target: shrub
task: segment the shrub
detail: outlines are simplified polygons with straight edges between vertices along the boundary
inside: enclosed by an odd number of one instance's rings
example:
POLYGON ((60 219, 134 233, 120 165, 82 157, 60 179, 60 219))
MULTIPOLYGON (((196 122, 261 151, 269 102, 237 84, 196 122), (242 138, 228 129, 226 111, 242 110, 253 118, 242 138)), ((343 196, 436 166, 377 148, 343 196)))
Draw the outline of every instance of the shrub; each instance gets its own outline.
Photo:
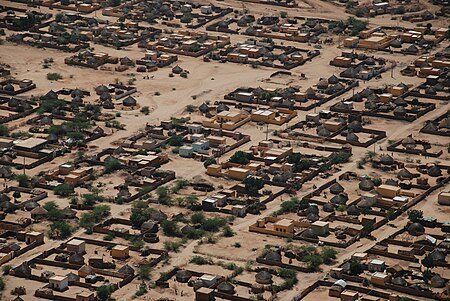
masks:
POLYGON ((218 163, 217 162, 215 158, 210 157, 206 159, 203 164, 205 168, 206 168, 211 165, 214 164, 218 163))
POLYGON ((211 261, 211 260, 205 258, 201 256, 195 255, 190 259, 190 263, 192 263, 198 265, 204 265, 213 263, 211 261))
POLYGON ((61 75, 58 73, 48 73, 47 75, 47 79, 51 81, 57 81, 63 79, 62 75, 61 75))
POLYGON ((150 111, 149 107, 147 106, 145 106, 141 108, 140 112, 146 115, 149 115, 150 111))
POLYGON ((9 131, 8 127, 4 125, 0 125, 0 136, 7 136, 9 135, 9 131))
POLYGON ((226 225, 223 229, 223 235, 226 237, 232 237, 236 234, 235 233, 231 228, 230 226, 226 225))
POLYGON ((321 255, 324 263, 328 264, 332 262, 332 260, 336 259, 337 252, 335 249, 328 247, 324 247, 321 252, 321 255))
POLYGON ((416 222, 421 219, 423 218, 423 211, 414 209, 413 210, 409 210, 407 214, 408 214, 408 219, 412 222, 416 222))
POLYGON ((182 242, 180 241, 165 241, 164 244, 164 249, 169 252, 178 252, 180 247, 182 246, 182 242))
POLYGON ((66 197, 74 193, 74 189, 71 185, 67 184, 63 184, 56 186, 54 189, 54 193, 61 196, 66 197))
POLYGON ((119 160, 111 160, 105 164, 105 168, 104 173, 108 174, 120 169, 121 168, 121 164, 119 160))

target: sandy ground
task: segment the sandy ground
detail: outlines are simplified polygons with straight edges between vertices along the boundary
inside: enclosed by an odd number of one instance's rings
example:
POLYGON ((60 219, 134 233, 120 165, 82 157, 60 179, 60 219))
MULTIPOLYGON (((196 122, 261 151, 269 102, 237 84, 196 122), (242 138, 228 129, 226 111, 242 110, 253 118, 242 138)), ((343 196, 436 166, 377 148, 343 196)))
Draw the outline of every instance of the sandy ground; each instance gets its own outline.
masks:
MULTIPOLYGON (((89 146, 89 153, 114 145, 114 142, 128 137, 149 123, 155 123, 186 114, 185 107, 190 104, 199 106, 202 102, 221 100, 223 96, 241 86, 256 87, 284 87, 283 84, 267 83, 267 78, 277 70, 263 67, 256 69, 243 65, 229 63, 223 64, 213 62, 205 63, 199 58, 179 56, 178 65, 190 72, 187 80, 177 76, 169 78, 170 68, 163 68, 149 75, 152 79, 143 79, 143 75, 137 73, 135 85, 138 91, 135 95, 140 106, 148 106, 152 112, 147 116, 137 111, 122 111, 117 119, 126 126, 126 130, 117 131, 97 140, 89 146), (155 91, 162 95, 156 96, 155 91)), ((0 61, 12 65, 12 75, 20 79, 25 78, 32 79, 38 87, 24 95, 43 95, 51 89, 72 88, 88 89, 94 95, 93 89, 98 85, 112 83, 117 80, 126 83, 134 71, 118 72, 94 70, 65 65, 63 60, 69 54, 49 49, 38 49, 5 42, 0 48, 0 61), (63 80, 51 82, 46 79, 47 72, 58 72, 63 76, 63 80), (43 69, 42 60, 52 57, 55 61, 49 69, 43 69)), ((172 254, 169 263, 159 265, 152 270, 153 281, 159 277, 159 273, 170 269, 175 266, 185 266, 193 254, 197 253, 235 261, 243 264, 252 259, 267 244, 286 244, 284 239, 248 233, 248 227, 261 217, 250 215, 235 220, 231 228, 238 234, 234 238, 220 239, 216 245, 198 245, 198 241, 188 241, 180 253, 172 254), (243 245, 240 249, 231 245, 237 241, 243 245)), ((343 20, 348 17, 344 10, 328 2, 306 0, 300 8, 286 9, 231 0, 225 2, 211 1, 219 5, 225 5, 237 9, 248 9, 250 13, 270 15, 285 10, 292 15, 343 20)), ((329 65, 329 61, 343 51, 336 44, 322 48, 320 56, 302 66, 291 70, 294 75, 306 74, 306 79, 299 84, 303 90, 318 82, 319 78, 331 76, 340 72, 338 68, 329 65)), ((371 127, 385 130, 388 136, 375 146, 375 150, 385 149, 389 140, 405 138, 409 133, 417 133, 426 121, 435 118, 450 109, 449 103, 437 105, 437 109, 411 123, 373 120, 371 127)), ((300 281, 294 289, 280 294, 277 300, 290 300, 302 290, 325 275, 333 267, 344 261, 354 252, 364 250, 377 242, 361 240, 340 253, 334 265, 324 267, 321 273, 299 274, 300 281)), ((376 54, 398 63, 392 77, 385 72, 381 79, 361 82, 358 90, 368 87, 402 82, 414 85, 421 83, 423 79, 400 76, 399 70, 414 60, 415 56, 376 54)), ((189 179, 200 176, 214 182, 218 181, 205 175, 202 162, 171 156, 171 161, 162 168, 176 171, 177 177, 189 179)), ((28 292, 24 300, 34 300, 31 294, 41 283, 5 276, 6 288, 2 300, 10 300, 9 291, 18 285, 26 285, 28 292)), ((103 51, 115 56, 137 59, 143 57, 143 51, 135 45, 122 50, 118 50, 94 44, 95 51, 103 51)), ((449 210, 436 206, 437 192, 415 207, 443 219, 448 218, 449 210)), ((238 130, 252 136, 252 141, 239 148, 244 150, 264 139, 267 134, 253 123, 248 123, 238 130)), ((48 239, 45 244, 8 263, 14 266, 62 242, 48 239)), ((32 175, 51 169, 70 160, 75 156, 75 152, 26 172, 32 175)), ((136 280, 113 294, 118 300, 131 300, 140 281, 136 280)), ((353 147, 353 161, 344 165, 335 177, 347 171, 356 171, 356 160, 366 153, 368 149, 353 147)), ((400 25, 412 27, 411 23, 391 20, 389 16, 380 16, 369 20, 370 25, 400 25)), ((279 209, 280 203, 290 197, 286 195, 272 202, 261 216, 266 216, 279 209)), ((379 241, 396 231, 394 227, 385 226, 373 234, 379 241)), ((112 216, 120 216, 129 209, 130 205, 111 205, 112 216)), ((282 127, 270 126, 269 131, 279 130, 303 119, 308 112, 299 111, 297 117, 282 127)), ((350 96, 352 92, 348 93, 320 107, 317 111, 328 108, 335 103, 350 96)), ((68 200, 58 199, 51 192, 48 200, 56 200, 62 209, 68 204, 68 200)), ((156 300, 159 290, 150 290, 149 294, 140 299, 156 300)), ((394 221, 395 227, 402 227, 407 221, 404 215, 394 221)), ((298 191, 298 198, 305 195, 311 190, 311 184, 298 191)), ((27 119, 22 119, 8 125, 19 129, 27 119)), ((436 26, 448 25, 448 20, 440 19, 431 22, 436 26)), ((232 43, 246 40, 246 36, 232 36, 232 43)), ((404 160, 411 156, 395 153, 393 157, 404 160)), ((435 11, 437 7, 423 0, 428 9, 435 11)), ((45 224, 32 226, 37 230, 45 230, 45 224)), ((441 138, 428 135, 430 140, 438 143, 441 138)), ((329 180, 317 179, 314 183, 318 186, 329 180)), ((170 296, 176 300, 193 300, 176 296, 170 296)), ((437 160, 420 158, 423 163, 437 160)), ((232 154, 227 154, 220 161, 226 161, 232 154)), ((448 42, 441 44, 438 50, 448 46, 448 42)), ((81 235, 84 230, 78 230, 74 235, 81 235)), ((22 6, 15 2, 7 5, 22 6)), ((447 157, 440 159, 449 162, 447 157)), ((200 0, 205 3, 210 1, 200 0)))

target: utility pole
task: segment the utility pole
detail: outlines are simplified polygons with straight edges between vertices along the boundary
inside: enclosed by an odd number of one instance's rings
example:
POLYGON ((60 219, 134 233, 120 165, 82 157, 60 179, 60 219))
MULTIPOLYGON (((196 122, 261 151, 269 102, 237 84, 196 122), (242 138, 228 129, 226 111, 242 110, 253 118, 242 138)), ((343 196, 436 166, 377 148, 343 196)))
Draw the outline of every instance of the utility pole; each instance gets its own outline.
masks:
POLYGON ((268 121, 266 124, 266 140, 265 138, 266 142, 268 139, 269 125, 268 121))

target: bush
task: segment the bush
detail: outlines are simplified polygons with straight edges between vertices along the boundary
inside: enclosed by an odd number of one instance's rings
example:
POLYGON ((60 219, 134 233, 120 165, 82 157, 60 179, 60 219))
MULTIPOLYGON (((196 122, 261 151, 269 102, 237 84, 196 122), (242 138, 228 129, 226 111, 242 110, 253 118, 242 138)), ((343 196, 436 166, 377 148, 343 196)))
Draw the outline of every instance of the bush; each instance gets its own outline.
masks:
POLYGON ((11 265, 5 265, 4 267, 3 265, 2 272, 3 270, 3 275, 8 275, 10 270, 13 268, 11 265))
POLYGON ((148 280, 150 279, 150 267, 147 265, 141 265, 139 268, 139 275, 141 279, 148 280))
POLYGON ((190 263, 192 263, 198 265, 202 265, 211 264, 212 262, 212 261, 201 256, 195 255, 190 259, 190 263))
POLYGON ((0 136, 7 136, 9 135, 9 131, 8 127, 4 125, 0 125, 0 136))
POLYGON ((145 106, 141 108, 140 112, 146 115, 149 115, 150 111, 149 107, 147 106, 145 106))
POLYGON ((259 194, 259 190, 263 188, 264 186, 264 181, 262 178, 250 176, 247 176, 244 181, 246 193, 250 196, 256 196, 259 194))
POLYGON ((254 157, 251 153, 247 153, 242 151, 237 151, 231 156, 230 161, 230 162, 235 163, 242 165, 245 165, 249 163, 254 157))
POLYGON ((0 291, 3 291, 5 287, 5 283, 2 277, 0 277, 0 291))
POLYGON ((170 236, 179 236, 180 234, 177 222, 174 221, 164 220, 161 223, 161 227, 165 235, 170 236))
POLYGON ((54 193, 61 196, 66 197, 74 193, 74 189, 71 185, 67 184, 63 184, 56 186, 54 189, 54 193))
POLYGON ((165 241, 164 244, 164 249, 169 252, 178 252, 180 247, 182 246, 182 242, 180 241, 165 241))
POLYGON ((206 168, 211 165, 214 164, 218 163, 217 162, 215 158, 210 157, 206 159, 203 164, 205 168, 206 168))
POLYGON ((193 105, 187 105, 186 107, 186 111, 190 113, 192 113, 196 111, 197 109, 197 107, 193 105))
POLYGON ((111 160, 105 164, 105 168, 104 173, 109 174, 107 173, 111 173, 117 170, 121 169, 121 164, 119 160, 111 160))
POLYGON ((321 252, 321 255, 324 263, 328 264, 332 262, 332 260, 336 259, 337 252, 335 249, 328 247, 324 247, 321 252))
POLYGON ((240 248, 241 247, 241 243, 239 242, 235 242, 233 246, 236 248, 240 248))
POLYGON ((47 75, 47 79, 51 81, 57 81, 63 79, 62 75, 61 75, 58 73, 48 73, 47 75))
POLYGON ((423 211, 414 209, 412 210, 410 210, 406 213, 408 214, 408 218, 412 223, 417 222, 421 219, 423 218, 423 211))
POLYGON ((28 175, 24 174, 19 174, 14 177, 18 182, 20 187, 28 187, 29 185, 30 177, 28 175))
POLYGON ((115 290, 113 285, 111 284, 106 284, 97 288, 97 298, 100 300, 104 301, 108 300, 111 295, 114 291, 115 290))
POLYGON ((68 237, 72 234, 73 230, 72 226, 71 226, 67 223, 63 221, 54 221, 50 226, 49 235, 52 237, 61 238, 63 239, 68 237))
POLYGON ((180 135, 173 135, 169 138, 168 142, 170 146, 178 146, 178 147, 183 145, 183 137, 180 135))
POLYGON ((223 229, 223 235, 226 237, 232 237, 236 234, 235 233, 231 228, 230 226, 226 225, 223 229))

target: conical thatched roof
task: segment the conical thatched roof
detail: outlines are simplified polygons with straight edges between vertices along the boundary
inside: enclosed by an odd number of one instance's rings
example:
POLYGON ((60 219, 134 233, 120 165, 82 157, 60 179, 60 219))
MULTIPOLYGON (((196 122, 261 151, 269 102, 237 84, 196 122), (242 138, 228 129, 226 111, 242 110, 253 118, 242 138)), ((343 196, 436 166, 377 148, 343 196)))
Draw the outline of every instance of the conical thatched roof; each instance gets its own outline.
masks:
POLYGON ((430 280, 430 286, 436 288, 443 288, 445 285, 446 281, 440 275, 436 274, 430 280))
POLYGON ((344 192, 344 187, 340 184, 338 182, 334 183, 331 187, 330 185, 330 191, 331 193, 336 195, 341 193, 344 192))
POLYGON ((417 236, 423 235, 425 233, 425 229, 424 226, 419 223, 412 223, 408 228, 408 232, 410 235, 417 236))
POLYGON ((345 205, 348 200, 348 195, 345 193, 341 193, 331 198, 330 202, 333 204, 338 205, 345 205))
POLYGON ((380 158, 380 162, 385 165, 393 165, 395 162, 393 158, 389 155, 384 155, 380 158))
POLYGON ((125 264, 125 265, 121 267, 118 271, 120 273, 127 275, 133 275, 135 272, 135 270, 127 264, 125 264))
POLYGON ((255 279, 257 283, 262 284, 271 284, 272 282, 272 275, 268 272, 264 270, 262 270, 255 275, 255 279))
POLYGON ((442 171, 441 170, 438 166, 435 165, 431 167, 427 170, 428 175, 432 177, 438 177, 442 175, 442 171))
POLYGON ((310 228, 309 228, 305 230, 299 235, 303 238, 316 239, 318 238, 318 237, 316 233, 310 228))
POLYGON ((224 293, 229 294, 233 294, 235 293, 235 289, 233 285, 227 281, 225 281, 221 283, 217 286, 218 291, 224 293))
POLYGON ((406 281, 403 277, 400 276, 398 277, 393 278, 392 283, 396 285, 403 286, 407 286, 407 282, 406 281))
POLYGON ((365 178, 359 184, 359 189, 363 190, 364 191, 370 191, 374 188, 374 184, 372 180, 365 178))
POLYGON ((273 251, 270 251, 265 255, 265 259, 270 261, 281 262, 281 255, 277 252, 273 251))
POLYGON ((370 208, 374 206, 378 200, 374 197, 363 196, 359 202, 358 202, 356 206, 359 208, 370 208))
POLYGON ((325 203, 323 206, 323 211, 328 212, 334 212, 334 205, 331 203, 325 203))
POLYGON ((397 177, 401 180, 411 180, 413 177, 412 173, 406 169, 405 168, 401 169, 397 174, 397 177))
POLYGON ((175 276, 177 281, 183 283, 187 283, 192 276, 192 273, 186 270, 179 270, 176 274, 175 276))

